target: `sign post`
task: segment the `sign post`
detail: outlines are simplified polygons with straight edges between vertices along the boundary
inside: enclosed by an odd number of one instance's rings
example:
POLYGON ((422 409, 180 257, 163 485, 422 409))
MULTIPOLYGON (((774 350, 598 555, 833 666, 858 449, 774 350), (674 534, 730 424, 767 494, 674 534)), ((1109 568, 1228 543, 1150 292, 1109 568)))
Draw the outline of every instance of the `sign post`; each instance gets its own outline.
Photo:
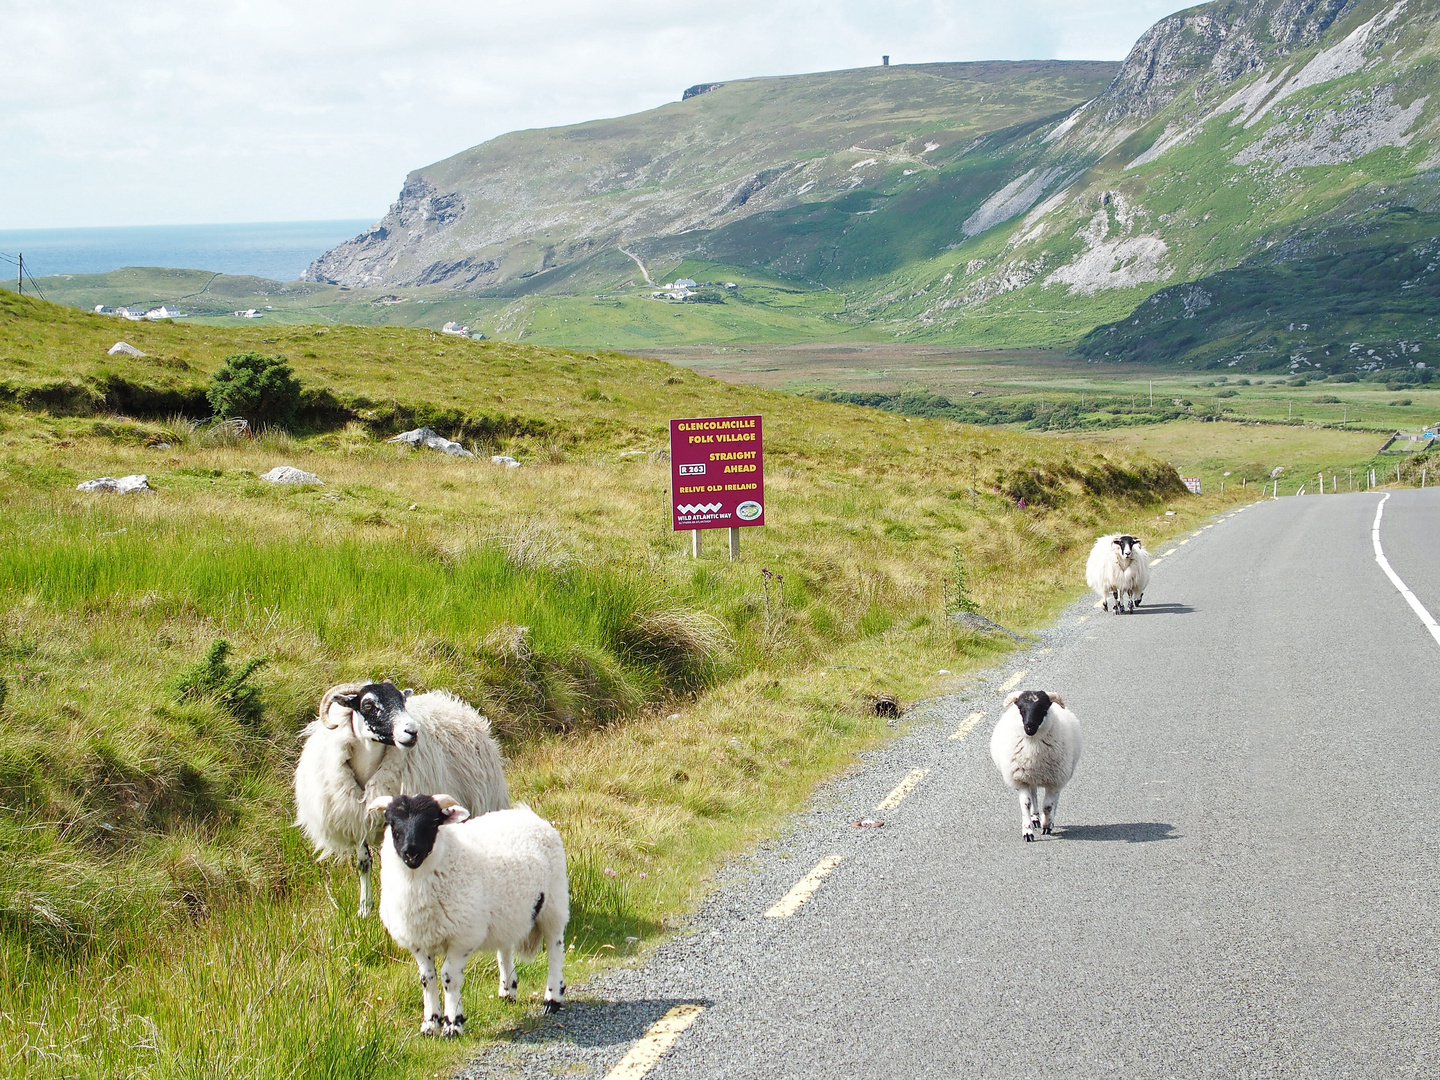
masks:
POLYGON ((756 416, 679 419, 670 421, 672 481, 672 526, 675 531, 692 531, 692 557, 699 558, 701 529, 728 528, 730 560, 739 559, 739 527, 764 525, 762 417, 756 416))

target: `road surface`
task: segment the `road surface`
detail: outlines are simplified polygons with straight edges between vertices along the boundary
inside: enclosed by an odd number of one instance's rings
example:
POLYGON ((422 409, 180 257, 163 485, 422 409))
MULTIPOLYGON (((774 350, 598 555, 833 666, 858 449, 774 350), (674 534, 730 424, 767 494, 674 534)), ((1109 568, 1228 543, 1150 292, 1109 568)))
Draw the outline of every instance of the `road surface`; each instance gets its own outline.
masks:
MULTIPOLYGON (((1122 1078, 1440 1077, 1440 832, 1440 646, 1377 563, 1371 537, 1379 493, 1263 501, 1198 531, 1157 564, 1143 609, 1117 618, 1080 603, 1030 651, 1015 654, 970 692, 925 703, 910 731, 822 792, 782 839, 734 867, 687 933, 669 940, 641 966, 612 971, 542 1029, 484 1054, 463 1075, 604 1077, 626 1060, 618 1075, 656 1080, 813 1077, 1122 1078), (1058 835, 1023 844, 1018 804, 988 757, 988 739, 1006 686, 1022 671, 1018 686, 1059 691, 1084 726, 1085 754, 1060 803, 1058 835), (791 915, 765 915, 816 866, 829 869, 791 915), (665 1032, 638 1043, 655 1022, 681 1005, 665 1032), (908 777, 912 787, 887 810, 875 809, 908 777), (951 737, 976 711, 983 714, 963 738, 951 737), (884 820, 883 828, 852 828, 865 816, 884 820)), ((1428 611, 1440 614, 1440 491, 1397 491, 1387 501, 1379 535, 1392 568, 1428 611)))

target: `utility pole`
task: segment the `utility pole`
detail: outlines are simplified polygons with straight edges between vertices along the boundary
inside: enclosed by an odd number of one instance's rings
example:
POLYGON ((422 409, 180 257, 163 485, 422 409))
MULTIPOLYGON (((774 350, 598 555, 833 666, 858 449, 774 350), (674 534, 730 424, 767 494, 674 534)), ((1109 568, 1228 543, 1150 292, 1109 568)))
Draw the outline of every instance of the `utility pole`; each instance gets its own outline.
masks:
POLYGON ((18 254, 18 264, 19 268, 17 272, 17 292, 23 297, 23 277, 24 273, 23 264, 23 253, 18 254))

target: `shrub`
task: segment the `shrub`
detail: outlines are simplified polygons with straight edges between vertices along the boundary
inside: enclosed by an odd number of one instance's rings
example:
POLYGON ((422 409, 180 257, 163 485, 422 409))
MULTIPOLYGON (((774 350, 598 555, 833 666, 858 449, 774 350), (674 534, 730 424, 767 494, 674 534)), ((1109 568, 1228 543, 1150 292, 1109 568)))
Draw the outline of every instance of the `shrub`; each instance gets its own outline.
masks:
POLYGON ((1340 399, 1333 395, 1322 395, 1313 399, 1313 403, 1322 404, 1328 404, 1339 403, 1340 399))
POLYGON ((251 676, 269 661, 265 658, 253 658, 247 661, 237 670, 232 669, 226 659, 231 649, 230 643, 223 639, 215 639, 209 648, 204 658, 184 670, 175 683, 177 698, 182 701, 200 698, 211 698, 225 711, 240 719, 253 722, 259 720, 263 711, 259 687, 248 682, 251 676))
POLYGON ((224 418, 243 417, 254 427, 262 424, 287 425, 293 422, 300 399, 301 385, 282 356, 269 357, 253 352, 229 356, 212 378, 206 397, 216 416, 224 418))

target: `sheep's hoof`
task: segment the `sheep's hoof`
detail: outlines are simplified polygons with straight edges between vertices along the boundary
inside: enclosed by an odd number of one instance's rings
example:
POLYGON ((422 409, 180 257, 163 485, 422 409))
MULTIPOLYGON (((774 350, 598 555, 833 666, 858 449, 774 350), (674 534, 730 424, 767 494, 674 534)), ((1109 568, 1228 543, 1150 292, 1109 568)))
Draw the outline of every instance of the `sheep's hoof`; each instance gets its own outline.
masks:
POLYGON ((442 1037, 449 1038, 457 1037, 463 1035, 465 1018, 462 1014, 453 1019, 447 1018, 444 1022, 442 1037))
POLYGON ((1021 835, 1026 843, 1033 842, 1035 838, 1032 832, 1026 832, 1021 835))
POLYGON ((1046 823, 1042 829, 1042 835, 1052 835, 1052 824, 1046 823))
POLYGON ((442 1019, 437 1013, 421 1023, 420 1030, 421 1035, 433 1036, 440 1033, 442 1019))
POLYGON ((544 1012, 547 1014, 555 1013, 561 1011, 563 1004, 560 1000, 547 998, 544 1003, 544 1012))

